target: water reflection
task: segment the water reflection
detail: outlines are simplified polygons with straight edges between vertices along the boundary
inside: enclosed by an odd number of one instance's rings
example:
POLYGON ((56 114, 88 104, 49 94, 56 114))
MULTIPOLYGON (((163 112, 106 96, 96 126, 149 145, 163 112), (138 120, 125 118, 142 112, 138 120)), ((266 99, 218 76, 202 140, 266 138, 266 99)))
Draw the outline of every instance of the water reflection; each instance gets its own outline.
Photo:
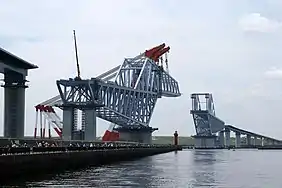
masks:
POLYGON ((192 160, 192 164, 194 168, 193 173, 193 180, 191 181, 192 187, 205 186, 211 186, 216 185, 215 175, 216 177, 214 166, 216 162, 216 161, 215 157, 218 151, 214 150, 195 150, 191 153, 193 154, 192 160))
POLYGON ((183 150, 183 151, 167 153, 132 161, 100 167, 91 168, 75 172, 71 172, 56 176, 54 179, 27 183, 29 187, 83 187, 128 187, 141 188, 160 187, 169 188, 173 187, 180 188, 185 188, 212 187, 221 188, 258 187, 282 187, 280 179, 279 166, 282 166, 282 161, 277 159, 282 158, 282 152, 262 152, 247 150, 238 150, 234 151, 220 150, 183 150))
POLYGON ((146 187, 152 184, 152 181, 158 181, 157 175, 160 170, 155 169, 154 159, 151 157, 147 157, 137 161, 131 161, 100 167, 95 167, 75 172, 69 172, 62 174, 58 175, 51 180, 47 180, 39 182, 31 182, 27 184, 30 186, 43 186, 47 187, 52 185, 52 187, 61 186, 81 187, 85 186, 90 187, 106 187, 110 186, 119 187, 140 187, 140 185, 144 185, 146 187))

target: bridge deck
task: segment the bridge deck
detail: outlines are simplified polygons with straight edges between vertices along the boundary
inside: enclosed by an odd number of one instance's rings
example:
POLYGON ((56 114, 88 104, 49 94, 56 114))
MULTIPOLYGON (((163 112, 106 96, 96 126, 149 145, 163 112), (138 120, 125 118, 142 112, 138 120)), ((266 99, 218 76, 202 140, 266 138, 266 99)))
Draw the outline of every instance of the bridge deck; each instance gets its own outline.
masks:
POLYGON ((9 66, 12 66, 17 68, 26 69, 34 69, 39 67, 26 61, 14 55, 0 47, 0 61, 5 64, 9 66))
POLYGON ((254 136, 261 137, 272 140, 276 141, 280 141, 282 140, 275 139, 270 137, 255 133, 245 130, 244 130, 240 128, 234 127, 236 126, 229 125, 225 125, 225 129, 229 129, 233 131, 240 132, 242 134, 250 135, 254 136))

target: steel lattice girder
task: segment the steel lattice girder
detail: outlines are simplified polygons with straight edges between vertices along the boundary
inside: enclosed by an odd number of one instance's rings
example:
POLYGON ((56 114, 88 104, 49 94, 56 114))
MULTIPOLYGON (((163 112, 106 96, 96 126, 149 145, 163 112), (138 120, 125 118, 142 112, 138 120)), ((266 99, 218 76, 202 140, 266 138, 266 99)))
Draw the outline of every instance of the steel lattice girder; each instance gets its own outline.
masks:
POLYGON ((104 101, 104 107, 97 110, 98 114, 98 117, 119 125, 121 126, 132 125, 148 126, 154 108, 157 100, 157 93, 146 91, 148 92, 140 91, 116 85, 109 85, 109 83, 101 83, 99 93, 101 92, 102 101, 104 101))
POLYGON ((93 108, 103 106, 103 104, 99 95, 98 88, 99 88, 97 79, 94 78, 90 80, 77 80, 73 79, 65 80, 59 80, 57 81, 57 85, 61 98, 63 105, 64 106, 68 106, 77 107, 78 109, 89 108, 93 108))
POLYGON ((92 79, 90 80, 82 80, 78 81, 70 80, 61 80, 57 81, 58 88, 61 95, 62 101, 60 105, 65 106, 73 106, 82 110, 86 108, 93 108, 97 107, 97 116, 101 118, 116 124, 123 126, 131 125, 134 126, 148 126, 154 108, 157 100, 157 93, 148 91, 147 92, 121 86, 119 86, 113 83, 105 83, 96 79, 92 79))
POLYGON ((173 78, 159 66, 154 62, 151 59, 144 57, 140 58, 129 58, 125 59, 118 72, 115 79, 115 83, 118 85, 127 87, 132 88, 143 91, 150 91, 158 93, 159 97, 163 96, 168 97, 177 97, 181 95, 179 89, 177 81, 173 78))
POLYGON ((216 117, 206 110, 191 110, 191 113, 193 117, 194 122, 197 135, 211 135, 215 133, 224 129, 225 125, 225 124, 223 121, 216 117))
POLYGON ((86 108, 96 108, 97 116, 103 119, 121 126, 148 126, 158 97, 177 97, 181 95, 177 81, 173 78, 152 60, 142 55, 133 58, 126 58, 122 65, 118 66, 95 78, 88 80, 77 80, 72 79, 66 80, 58 80, 57 84, 60 95, 42 103, 42 105, 71 106, 82 110, 86 108), (108 80, 113 78, 115 78, 114 82, 108 80))
POLYGON ((199 136, 208 136, 212 135, 211 126, 209 120, 209 115, 207 114, 203 114, 205 115, 201 114, 201 115, 196 113, 192 112, 192 114, 194 122, 196 133, 199 136))

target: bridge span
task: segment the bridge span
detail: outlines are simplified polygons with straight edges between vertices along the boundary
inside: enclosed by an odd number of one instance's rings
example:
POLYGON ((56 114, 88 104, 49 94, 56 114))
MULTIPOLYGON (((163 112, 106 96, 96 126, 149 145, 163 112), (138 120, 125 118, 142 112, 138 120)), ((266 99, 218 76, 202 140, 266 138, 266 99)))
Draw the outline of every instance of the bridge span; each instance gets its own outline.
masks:
POLYGON ((121 64, 102 74, 94 78, 88 79, 82 79, 78 76, 74 78, 57 80, 57 86, 60 94, 35 106, 37 119, 34 133, 34 137, 37 138, 37 127, 40 127, 40 138, 45 138, 45 130, 47 122, 50 138, 50 127, 53 127, 57 134, 64 140, 80 140, 89 141, 96 140, 96 118, 100 118, 111 123, 109 129, 109 133, 118 132, 118 139, 125 141, 133 141, 145 143, 151 143, 152 139, 152 132, 158 129, 149 126, 150 121, 156 104, 158 99, 165 97, 179 97, 181 95, 178 83, 170 74, 168 70, 168 65, 167 54, 171 47, 165 47, 165 42, 135 57, 129 58, 125 58, 121 64), (64 110, 62 119, 53 108, 64 110), (78 123, 78 116, 81 115, 81 122, 78 123), (77 128, 79 123, 82 129, 77 128))
POLYGON ((282 141, 274 138, 242 129, 232 125, 226 125, 224 121, 217 117, 215 113, 215 108, 213 98, 211 93, 194 93, 191 95, 192 103, 192 108, 190 112, 192 115, 194 122, 196 133, 194 137, 195 141, 195 148, 228 148, 232 146, 230 135, 231 131, 235 133, 235 147, 239 148, 244 147, 249 148, 268 145, 277 145, 282 143, 282 141), (241 136, 245 135, 245 137, 241 136))
POLYGON ((277 145, 282 143, 282 141, 274 138, 256 133, 251 132, 231 125, 225 125, 225 126, 224 130, 219 133, 219 139, 221 146, 227 146, 227 147, 231 146, 230 139, 230 133, 231 131, 235 133, 235 146, 238 147, 254 147, 268 145, 277 145), (242 135, 245 135, 245 137, 242 137, 242 135), (224 136, 224 132, 225 134, 225 139, 224 136))

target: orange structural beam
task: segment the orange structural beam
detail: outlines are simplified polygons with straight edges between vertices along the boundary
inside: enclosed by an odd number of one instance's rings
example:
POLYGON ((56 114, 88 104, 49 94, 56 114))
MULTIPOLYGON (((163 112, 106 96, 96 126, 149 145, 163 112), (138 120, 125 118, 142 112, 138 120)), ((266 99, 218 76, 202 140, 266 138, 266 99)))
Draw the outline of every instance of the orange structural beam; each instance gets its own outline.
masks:
POLYGON ((170 48, 171 47, 167 47, 165 48, 164 48, 158 51, 153 55, 152 59, 157 62, 158 62, 159 58, 164 54, 167 52, 169 52, 170 48))
POLYGON ((165 47, 165 43, 162 44, 153 48, 149 50, 146 50, 145 52, 145 56, 149 58, 150 58, 158 51, 165 47))
POLYGON ((165 43, 162 44, 153 48, 149 50, 146 50, 145 52, 145 56, 157 62, 158 62, 160 57, 167 52, 169 52, 170 48, 169 46, 165 48, 165 43))

